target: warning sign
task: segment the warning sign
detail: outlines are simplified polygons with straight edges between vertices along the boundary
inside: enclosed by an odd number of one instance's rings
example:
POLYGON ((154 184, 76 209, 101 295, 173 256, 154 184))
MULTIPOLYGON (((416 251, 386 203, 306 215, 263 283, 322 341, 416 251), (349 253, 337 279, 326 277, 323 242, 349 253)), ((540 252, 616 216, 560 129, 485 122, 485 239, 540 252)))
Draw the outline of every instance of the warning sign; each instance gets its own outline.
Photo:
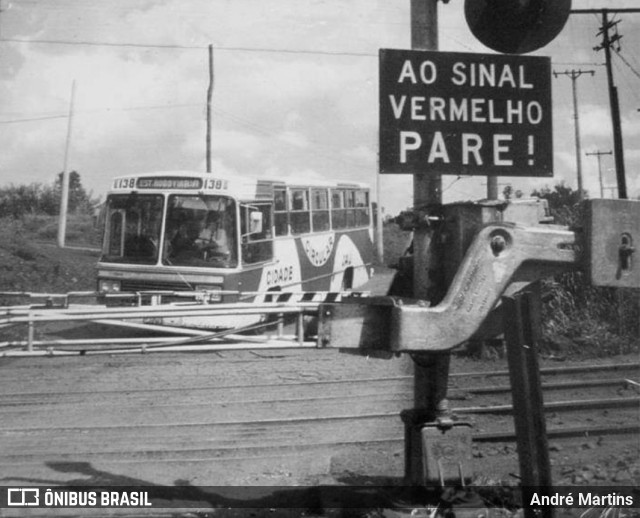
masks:
POLYGON ((553 176, 553 161, 551 97, 551 63, 548 57, 437 52, 381 49, 380 54, 380 173, 479 175, 490 176, 553 176))

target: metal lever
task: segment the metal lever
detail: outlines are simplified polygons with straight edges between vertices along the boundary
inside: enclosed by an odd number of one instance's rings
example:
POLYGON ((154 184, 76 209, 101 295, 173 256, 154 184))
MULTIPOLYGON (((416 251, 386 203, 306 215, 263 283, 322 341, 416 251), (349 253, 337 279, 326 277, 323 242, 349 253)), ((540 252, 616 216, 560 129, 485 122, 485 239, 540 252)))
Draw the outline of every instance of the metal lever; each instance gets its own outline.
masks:
POLYGON ((619 248, 619 252, 620 268, 623 270, 629 270, 631 267, 631 259, 635 249, 632 245, 632 239, 631 235, 627 233, 623 233, 621 239, 621 244, 619 248))

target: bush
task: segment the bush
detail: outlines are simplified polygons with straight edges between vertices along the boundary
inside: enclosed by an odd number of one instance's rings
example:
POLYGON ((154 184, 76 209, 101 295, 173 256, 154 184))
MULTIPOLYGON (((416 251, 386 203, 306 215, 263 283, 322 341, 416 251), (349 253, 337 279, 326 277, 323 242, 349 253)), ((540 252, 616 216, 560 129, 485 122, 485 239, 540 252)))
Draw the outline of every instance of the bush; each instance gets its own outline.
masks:
MULTIPOLYGON (((54 215, 59 214, 62 173, 60 173, 53 185, 45 185, 38 183, 34 183, 27 185, 11 185, 0 190, 0 218, 11 217, 15 219, 30 215, 54 215)), ((80 175, 73 170, 69 175, 69 190, 68 209, 69 213, 84 214, 92 214, 94 205, 98 203, 98 199, 93 199, 90 193, 87 193, 81 183, 80 175)))
POLYGON ((51 204, 52 192, 52 188, 38 183, 34 183, 27 185, 22 185, 18 186, 12 185, 0 190, 0 218, 8 217, 17 218, 30 214, 54 214, 53 210, 57 210, 51 204))
MULTIPOLYGON (((630 352, 638 348, 639 290, 625 290, 592 286, 588 277, 583 272, 575 271, 557 276, 553 279, 544 282, 546 295, 543 307, 544 337, 546 346, 552 351, 562 350, 568 352, 582 351, 597 355, 605 355, 630 352)), ((578 230, 582 230, 584 219, 577 192, 561 183, 552 190, 546 187, 531 194, 548 200, 551 213, 556 223, 578 230)))
POLYGON ((587 353, 597 356, 628 353, 637 350, 638 346, 640 310, 640 290, 624 290, 612 288, 592 287, 585 273, 575 271, 566 273, 544 282, 545 300, 542 311, 544 347, 550 352, 572 353, 577 352, 587 353))

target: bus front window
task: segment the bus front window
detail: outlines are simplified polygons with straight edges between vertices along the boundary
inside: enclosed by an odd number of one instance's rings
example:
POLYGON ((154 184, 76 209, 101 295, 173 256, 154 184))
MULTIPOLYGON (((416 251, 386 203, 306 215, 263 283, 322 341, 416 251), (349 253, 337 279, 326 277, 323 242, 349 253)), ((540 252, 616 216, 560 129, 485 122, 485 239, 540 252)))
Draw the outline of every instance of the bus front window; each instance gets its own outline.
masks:
POLYGON ((161 195, 144 195, 130 194, 128 195, 110 195, 107 200, 105 226, 105 234, 101 261, 116 263, 130 263, 155 264, 158 259, 163 203, 161 195))
POLYGON ((236 213, 236 203, 230 198, 218 196, 195 196, 171 195, 169 200, 164 241, 163 264, 178 266, 214 267, 230 268, 237 266, 236 213))

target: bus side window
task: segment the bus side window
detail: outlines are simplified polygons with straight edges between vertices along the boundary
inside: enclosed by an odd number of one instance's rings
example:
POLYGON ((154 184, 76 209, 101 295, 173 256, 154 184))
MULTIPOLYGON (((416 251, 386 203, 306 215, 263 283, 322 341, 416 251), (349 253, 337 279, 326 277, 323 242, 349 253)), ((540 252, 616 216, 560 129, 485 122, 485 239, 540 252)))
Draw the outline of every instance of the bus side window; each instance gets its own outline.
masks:
POLYGON ((293 234, 297 234, 308 233, 310 230, 310 217, 308 193, 308 189, 291 189, 291 209, 290 216, 291 230, 293 234))
POLYGON ((312 195, 312 215, 313 231, 315 232, 329 230, 330 226, 328 199, 328 191, 325 189, 312 189, 311 193, 312 195))
POLYGON ((347 210, 347 222, 346 224, 348 228, 352 228, 356 226, 356 206, 355 191, 351 190, 345 191, 345 198, 347 210))
POLYGON ((288 228, 289 224, 289 217, 287 203, 286 189, 276 189, 274 192, 274 218, 275 234, 276 236, 287 235, 289 232, 288 228))
POLYGON ((369 195, 368 191, 363 190, 359 190, 355 192, 356 212, 356 222, 355 222, 357 226, 368 226, 370 221, 369 206, 369 195))
POLYGON ((331 216, 333 229, 342 229, 346 227, 346 215, 344 209, 344 191, 340 190, 331 190, 331 209, 332 207, 331 216))

